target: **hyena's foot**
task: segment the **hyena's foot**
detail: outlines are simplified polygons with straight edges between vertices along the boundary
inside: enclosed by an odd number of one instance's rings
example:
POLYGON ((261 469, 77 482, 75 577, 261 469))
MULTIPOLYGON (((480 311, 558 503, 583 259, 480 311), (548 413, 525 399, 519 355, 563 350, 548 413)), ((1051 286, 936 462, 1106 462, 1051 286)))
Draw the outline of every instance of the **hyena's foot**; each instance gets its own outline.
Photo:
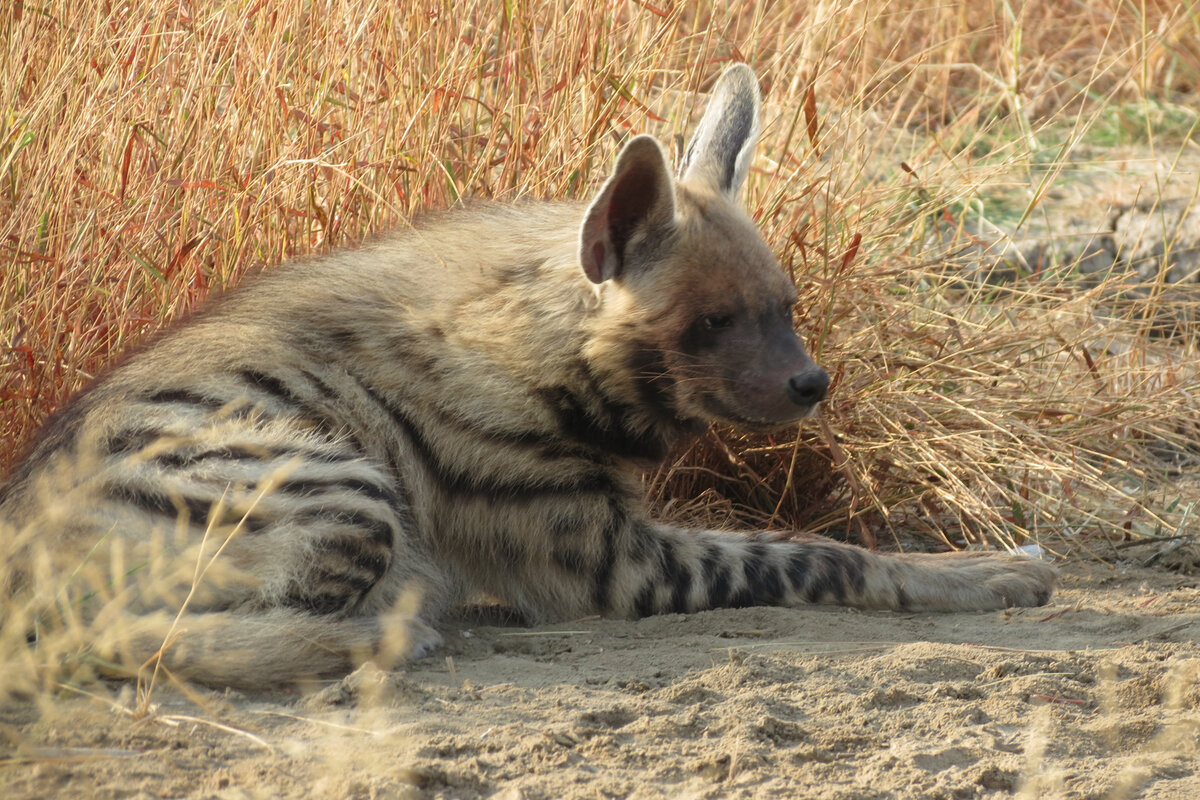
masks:
POLYGON ((409 624, 408 634, 409 638, 409 659, 420 659, 432 654, 444 641, 443 636, 436 630, 419 620, 412 620, 409 624))
POLYGON ((377 649, 371 656, 373 661, 382 667, 393 667, 409 661, 426 657, 442 644, 444 640, 441 634, 418 617, 406 611, 396 611, 380 616, 379 621, 381 632, 377 649))
POLYGON ((955 611, 960 610, 986 610, 1013 607, 1041 606, 1047 603, 1054 590, 1059 571, 1050 564, 1032 557, 985 553, 968 552, 936 555, 900 555, 888 559, 887 571, 895 583, 897 608, 955 611))

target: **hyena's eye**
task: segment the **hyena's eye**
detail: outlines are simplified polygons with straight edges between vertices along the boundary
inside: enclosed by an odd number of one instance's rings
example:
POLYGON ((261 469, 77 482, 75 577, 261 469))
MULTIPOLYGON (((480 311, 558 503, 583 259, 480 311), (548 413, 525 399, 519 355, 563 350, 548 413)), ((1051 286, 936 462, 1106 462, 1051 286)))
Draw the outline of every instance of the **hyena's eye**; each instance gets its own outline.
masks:
POLYGON ((785 319, 790 321, 794 319, 795 305, 795 301, 785 301, 781 306, 780 310, 781 316, 785 319))
POLYGON ((732 315, 716 314, 711 315, 707 315, 701 318, 701 322, 704 328, 709 331, 716 331, 729 328, 733 323, 733 319, 732 315))

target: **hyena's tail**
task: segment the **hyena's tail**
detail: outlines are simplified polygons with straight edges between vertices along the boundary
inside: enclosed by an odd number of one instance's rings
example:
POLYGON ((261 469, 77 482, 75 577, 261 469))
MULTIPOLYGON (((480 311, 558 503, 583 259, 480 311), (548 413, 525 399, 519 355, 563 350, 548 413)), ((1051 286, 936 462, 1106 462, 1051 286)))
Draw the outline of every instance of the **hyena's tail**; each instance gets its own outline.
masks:
POLYGON ((101 672, 124 677, 147 673, 158 666, 177 678, 211 686, 255 690, 285 687, 299 681, 344 673, 369 659, 389 665, 403 659, 425 655, 441 638, 417 618, 399 612, 383 617, 342 617, 310 614, 284 607, 252 612, 207 612, 178 616, 164 612, 124 617, 107 626, 94 642, 92 653, 101 672))

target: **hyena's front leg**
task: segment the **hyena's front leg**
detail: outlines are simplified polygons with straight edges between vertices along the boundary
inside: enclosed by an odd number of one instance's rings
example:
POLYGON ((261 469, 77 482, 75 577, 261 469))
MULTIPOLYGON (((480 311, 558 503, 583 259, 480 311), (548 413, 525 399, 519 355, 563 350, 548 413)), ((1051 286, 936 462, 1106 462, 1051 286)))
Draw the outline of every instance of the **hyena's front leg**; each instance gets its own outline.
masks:
POLYGON ((610 577, 608 612, 636 616, 667 612, 687 612, 705 608, 768 605, 834 604, 874 609, 953 611, 1043 605, 1052 593, 1057 571, 1046 563, 1026 557, 988 554, 920 555, 886 555, 828 541, 791 541, 767 534, 740 535, 635 523, 629 529, 629 545, 610 577))

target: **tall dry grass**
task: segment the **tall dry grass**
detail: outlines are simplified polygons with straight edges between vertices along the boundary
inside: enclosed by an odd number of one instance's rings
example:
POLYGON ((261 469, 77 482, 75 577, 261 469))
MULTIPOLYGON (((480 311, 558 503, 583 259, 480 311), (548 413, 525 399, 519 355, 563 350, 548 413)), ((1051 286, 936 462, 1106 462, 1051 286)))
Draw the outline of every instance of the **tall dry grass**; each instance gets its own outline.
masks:
POLYGON ((1080 282, 1067 270, 1023 276, 1001 287, 962 280, 946 256, 975 247, 991 191, 1012 198, 1017 223, 1046 208, 1047 186, 1068 178, 1087 142, 1122 136, 1184 154, 1200 83, 1200 13, 1187 3, 1109 0, 1043 3, 820 2, 502 2, 146 2, 11 4, 0 18, 4 109, 0 129, 0 460, 10 465, 48 413, 125 351, 247 273, 290 257, 342 245, 467 197, 585 197, 603 176, 624 136, 650 130, 669 142, 684 133, 701 95, 728 60, 745 60, 760 72, 767 98, 766 127, 747 200, 784 264, 802 286, 805 334, 836 382, 821 425, 766 439, 715 431, 650 480, 655 503, 665 515, 817 529, 871 542, 890 531, 1015 545, 1033 536, 1053 544, 1176 531, 1192 507, 1173 482, 1187 462, 1200 416, 1193 340, 1149 335, 1154 320, 1188 314, 1187 303, 1166 292, 1114 307, 1110 285, 1080 282), (1184 122, 1169 135, 1160 131, 1163 116, 1184 122))

